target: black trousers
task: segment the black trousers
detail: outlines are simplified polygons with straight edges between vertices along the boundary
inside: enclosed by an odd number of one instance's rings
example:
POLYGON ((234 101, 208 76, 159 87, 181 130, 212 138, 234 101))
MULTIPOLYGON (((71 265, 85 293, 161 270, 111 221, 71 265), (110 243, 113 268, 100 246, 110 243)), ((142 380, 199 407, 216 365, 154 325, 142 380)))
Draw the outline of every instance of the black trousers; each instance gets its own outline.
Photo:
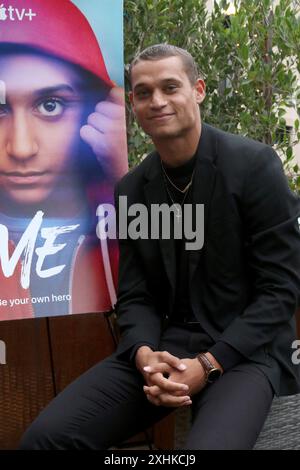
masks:
MULTIPOLYGON (((143 390, 143 378, 133 365, 114 354, 89 370, 71 384, 48 405, 25 433, 20 444, 20 449, 107 449, 118 444, 145 429, 170 413, 174 409, 152 405, 145 397, 143 390)), ((225 373, 216 383, 208 386, 197 395, 192 397, 193 424, 186 442, 185 449, 252 449, 266 419, 273 397, 273 390, 267 378, 254 363, 244 362, 225 373)), ((183 328, 172 326, 167 329, 162 338, 160 350, 167 350, 181 358, 194 357, 201 349, 206 350, 207 346, 200 333, 194 332, 188 327, 183 328)))

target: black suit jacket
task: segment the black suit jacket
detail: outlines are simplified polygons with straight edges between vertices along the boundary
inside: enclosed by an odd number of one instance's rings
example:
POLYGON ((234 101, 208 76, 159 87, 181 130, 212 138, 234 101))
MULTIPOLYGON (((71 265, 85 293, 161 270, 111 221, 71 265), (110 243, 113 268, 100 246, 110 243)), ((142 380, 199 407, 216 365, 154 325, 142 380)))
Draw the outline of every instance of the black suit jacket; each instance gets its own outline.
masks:
MULTIPOLYGON (((189 252, 189 285, 192 310, 204 329, 216 341, 223 341, 238 351, 247 359, 256 363, 268 376, 278 395, 297 393, 299 389, 299 367, 292 363, 292 344, 296 336, 294 315, 297 308, 300 290, 300 239, 298 218, 300 214, 299 199, 290 190, 279 158, 271 147, 249 139, 223 132, 203 123, 199 145, 192 191, 193 203, 204 204, 205 237, 203 249, 189 252)), ((120 258, 118 299, 116 309, 122 336, 118 351, 120 355, 129 354, 137 344, 146 344, 157 350, 162 330, 162 321, 172 312, 175 290, 175 255, 173 242, 169 240, 129 239, 119 240, 120 258)), ((154 151, 137 167, 122 179, 116 189, 116 203, 119 211, 123 210, 118 204, 118 195, 127 196, 128 207, 136 203, 143 203, 150 209, 151 204, 168 203, 161 170, 159 155, 154 151)))

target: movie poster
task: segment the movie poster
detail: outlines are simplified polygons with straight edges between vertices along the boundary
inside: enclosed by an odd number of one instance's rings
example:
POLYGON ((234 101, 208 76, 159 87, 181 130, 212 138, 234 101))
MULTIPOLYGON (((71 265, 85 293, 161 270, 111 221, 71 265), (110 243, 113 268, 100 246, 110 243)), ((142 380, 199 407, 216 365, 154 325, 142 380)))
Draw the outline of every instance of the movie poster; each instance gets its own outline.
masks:
POLYGON ((116 299, 117 264, 118 253, 116 240, 99 239, 97 235, 97 209, 100 204, 113 203, 114 184, 127 171, 127 162, 123 76, 123 59, 122 0, 4 0, 0 6, 0 320, 6 320, 94 312, 102 312, 110 310, 116 299))

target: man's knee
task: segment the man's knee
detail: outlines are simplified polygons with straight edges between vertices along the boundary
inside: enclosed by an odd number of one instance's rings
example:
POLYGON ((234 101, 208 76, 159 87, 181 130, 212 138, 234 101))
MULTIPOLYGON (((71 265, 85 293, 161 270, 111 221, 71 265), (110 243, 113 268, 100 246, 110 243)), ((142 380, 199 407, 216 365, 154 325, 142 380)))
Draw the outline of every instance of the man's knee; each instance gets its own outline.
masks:
POLYGON ((73 448, 73 443, 74 427, 70 421, 66 420, 62 409, 54 409, 52 405, 53 403, 46 407, 27 429, 21 439, 19 446, 20 450, 65 450, 73 448))
POLYGON ((108 448, 106 442, 105 436, 101 436, 101 429, 97 434, 96 444, 95 441, 95 435, 92 440, 91 436, 78 432, 74 429, 73 431, 65 429, 64 432, 58 425, 57 428, 50 426, 38 417, 27 430, 24 434, 20 442, 19 447, 20 450, 70 450, 91 449, 104 450, 108 448))
POLYGON ((61 443, 58 442, 58 434, 56 430, 51 430, 43 421, 38 418, 37 420, 33 422, 23 435, 19 445, 19 449, 24 450, 48 450, 61 449, 61 443))

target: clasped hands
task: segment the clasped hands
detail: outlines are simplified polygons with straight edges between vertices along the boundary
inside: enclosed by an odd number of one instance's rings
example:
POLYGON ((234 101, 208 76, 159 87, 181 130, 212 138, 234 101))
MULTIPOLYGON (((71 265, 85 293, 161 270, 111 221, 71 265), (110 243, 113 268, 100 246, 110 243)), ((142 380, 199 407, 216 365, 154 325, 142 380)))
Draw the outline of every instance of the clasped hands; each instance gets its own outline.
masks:
POLYGON ((191 397, 202 389, 206 383, 206 377, 203 369, 197 358, 191 359, 180 359, 173 355, 165 351, 153 351, 147 346, 143 346, 138 349, 135 358, 136 368, 141 372, 145 380, 146 384, 143 388, 148 400, 153 404, 157 406, 178 407, 187 406, 192 403, 191 397))

